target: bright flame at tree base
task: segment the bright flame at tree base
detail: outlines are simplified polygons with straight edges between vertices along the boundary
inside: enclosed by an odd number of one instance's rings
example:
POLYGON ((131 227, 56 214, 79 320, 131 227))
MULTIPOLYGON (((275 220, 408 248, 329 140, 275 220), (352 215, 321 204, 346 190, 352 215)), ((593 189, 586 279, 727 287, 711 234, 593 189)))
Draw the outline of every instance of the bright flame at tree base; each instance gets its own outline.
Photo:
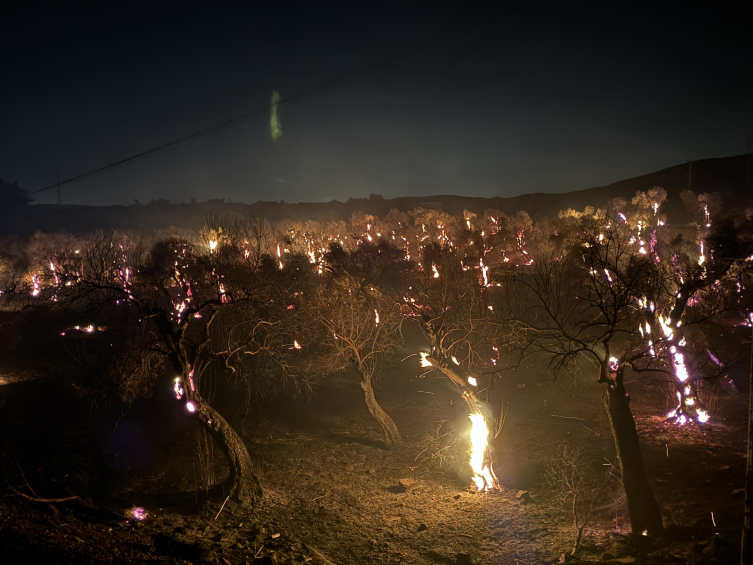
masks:
POLYGON ((477 412, 469 416, 472 423, 472 427, 470 436, 472 448, 470 462, 473 473, 473 479, 478 491, 488 491, 498 487, 498 481, 490 466, 490 459, 486 456, 488 451, 489 445, 488 441, 489 433, 486 423, 482 415, 477 412))

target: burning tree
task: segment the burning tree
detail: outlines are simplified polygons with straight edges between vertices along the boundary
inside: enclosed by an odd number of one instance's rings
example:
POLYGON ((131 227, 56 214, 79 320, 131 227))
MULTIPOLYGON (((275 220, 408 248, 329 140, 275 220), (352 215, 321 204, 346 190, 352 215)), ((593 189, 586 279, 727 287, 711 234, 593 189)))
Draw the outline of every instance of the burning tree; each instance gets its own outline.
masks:
MULTIPOLYGON (((402 445, 402 438, 393 420, 378 404, 374 391, 374 385, 380 370, 390 362, 402 344, 399 292, 395 291, 411 264, 403 258, 403 253, 380 234, 378 241, 354 235, 355 249, 347 252, 338 242, 332 242, 324 258, 327 266, 327 275, 319 278, 309 301, 309 309, 312 313, 315 326, 320 333, 318 356, 324 358, 319 361, 332 369, 352 365, 358 370, 367 408, 382 430, 386 447, 402 445)), ((373 220, 369 216, 365 221, 373 220)))
POLYGON ((652 493, 642 461, 639 440, 624 383, 625 370, 670 374, 678 385, 678 408, 667 416, 678 424, 707 422, 709 416, 697 396, 695 382, 703 378, 715 380, 721 373, 719 359, 713 353, 707 330, 710 325, 729 321, 739 307, 734 289, 734 277, 729 276, 732 263, 719 255, 711 267, 708 256, 679 252, 677 235, 669 242, 658 208, 666 193, 657 189, 637 197, 638 209, 629 216, 618 210, 612 218, 599 214, 576 214, 558 243, 539 253, 532 267, 500 269, 497 276, 504 288, 506 310, 525 324, 523 344, 517 349, 521 358, 533 354, 545 357, 554 373, 579 370, 582 361, 590 363, 599 382, 606 385, 605 404, 619 458, 632 530, 639 533, 659 534, 663 528, 659 507, 652 493))
POLYGON ((625 369, 644 370, 640 362, 651 358, 651 348, 639 336, 639 329, 646 319, 636 303, 636 296, 643 296, 652 285, 653 261, 645 255, 634 252, 630 239, 632 230, 626 224, 597 217, 581 220, 568 253, 552 249, 538 253, 532 266, 521 269, 505 269, 496 274, 505 290, 506 309, 525 325, 523 332, 525 338, 518 350, 520 357, 536 354, 545 357, 554 373, 577 370, 581 360, 590 363, 599 382, 606 385, 605 405, 620 463, 632 529, 638 533, 646 531, 653 535, 663 532, 661 514, 646 475, 629 397, 624 387, 625 369))
POLYGON ((92 319, 108 308, 117 307, 130 316, 133 334, 131 345, 117 368, 121 391, 127 400, 148 392, 157 383, 169 378, 172 392, 191 419, 207 432, 225 454, 230 468, 225 491, 242 504, 251 502, 263 493, 244 443, 229 423, 206 399, 202 378, 211 363, 219 362, 232 371, 249 370, 249 359, 259 356, 279 357, 285 317, 289 315, 286 292, 274 281, 278 273, 274 260, 265 255, 266 224, 259 218, 223 229, 216 225, 206 228, 196 241, 175 238, 159 241, 148 247, 141 247, 124 240, 120 243, 110 234, 97 234, 79 252, 61 252, 52 264, 38 297, 76 308, 92 319))
POLYGON ((405 292, 403 310, 405 314, 416 319, 429 344, 429 351, 420 352, 421 366, 435 368, 448 378, 459 391, 470 411, 472 452, 470 461, 474 482, 479 490, 488 490, 499 487, 493 468, 489 446, 489 423, 494 419, 490 409, 481 399, 479 393, 479 381, 483 376, 497 373, 501 338, 505 336, 489 298, 487 269, 481 260, 473 270, 458 259, 457 251, 451 247, 433 243, 423 248, 422 263, 433 267, 431 271, 426 269, 415 271, 405 292))

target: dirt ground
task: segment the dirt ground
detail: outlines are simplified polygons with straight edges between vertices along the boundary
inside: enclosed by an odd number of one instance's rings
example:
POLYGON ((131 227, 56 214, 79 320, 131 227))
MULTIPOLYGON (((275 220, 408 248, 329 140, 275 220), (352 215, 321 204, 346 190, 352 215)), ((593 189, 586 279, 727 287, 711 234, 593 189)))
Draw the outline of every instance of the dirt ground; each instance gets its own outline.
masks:
MULTIPOLYGON (((563 444, 580 448, 607 470, 618 463, 601 401, 602 390, 595 382, 551 381, 544 372, 511 373, 497 380, 489 394, 495 405, 510 403, 504 427, 494 442, 495 468, 503 490, 479 494, 471 485, 467 458, 468 415, 447 380, 430 373, 423 377, 414 356, 397 365, 382 378, 376 396, 403 432, 404 447, 387 452, 353 375, 344 373, 309 401, 275 398, 249 411, 233 402, 234 392, 219 387, 214 400, 243 437, 261 476, 266 495, 256 507, 240 509, 218 492, 207 501, 203 478, 214 473, 217 480, 226 472, 221 454, 198 448, 202 435, 172 406, 169 391, 160 391, 128 410, 79 397, 75 381, 55 375, 54 368, 0 373, 0 414, 5 474, 0 491, 0 553, 2 560, 21 551, 25 561, 53 563, 228 563, 479 564, 554 564, 571 549, 574 536, 571 513, 558 505, 542 483, 546 464, 563 444), (29 501, 17 493, 31 494, 25 480, 40 497, 80 496, 83 500, 48 504, 29 501), (149 512, 144 521, 133 521, 126 512, 136 506, 149 512), (426 443, 446 432, 440 443, 426 443), (432 458, 439 446, 450 446, 432 458), (400 479, 415 481, 405 488, 400 479)), ((628 383, 650 480, 668 526, 667 539, 629 538, 625 501, 617 495, 596 510, 577 557, 590 563, 735 563, 742 520, 748 398, 740 394, 713 395, 715 421, 700 428, 668 426, 661 421, 670 406, 665 384, 649 381, 628 383)))

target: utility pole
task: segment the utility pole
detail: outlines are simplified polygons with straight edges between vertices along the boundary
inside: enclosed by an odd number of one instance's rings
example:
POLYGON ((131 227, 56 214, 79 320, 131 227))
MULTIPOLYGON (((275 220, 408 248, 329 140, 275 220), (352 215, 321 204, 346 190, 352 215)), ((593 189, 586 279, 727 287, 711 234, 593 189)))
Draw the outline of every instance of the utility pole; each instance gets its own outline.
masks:
POLYGON ((60 170, 58 167, 57 172, 57 189, 56 187, 57 195, 57 205, 61 205, 61 197, 60 176, 60 170))
POLYGON ((745 184, 744 186, 746 194, 751 192, 752 184, 751 161, 751 155, 753 151, 753 137, 750 133, 747 138, 746 149, 745 172, 745 184))

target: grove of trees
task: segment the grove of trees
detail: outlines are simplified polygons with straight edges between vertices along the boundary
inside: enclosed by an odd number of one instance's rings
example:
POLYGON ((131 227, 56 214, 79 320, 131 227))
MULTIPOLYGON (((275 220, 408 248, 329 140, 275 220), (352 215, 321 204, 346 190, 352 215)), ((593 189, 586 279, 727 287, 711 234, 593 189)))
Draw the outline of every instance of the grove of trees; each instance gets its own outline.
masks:
MULTIPOLYGON (((501 406, 490 406, 481 391, 529 359, 546 368, 552 379, 579 373, 604 385, 603 401, 617 454, 633 532, 654 535, 664 531, 660 509, 648 481, 625 381, 627 375, 663 375, 676 386, 677 406, 665 418, 679 426, 702 426, 712 417, 698 394, 699 385, 724 379, 740 352, 727 338, 751 326, 744 273, 753 253, 753 222, 746 216, 715 218, 711 196, 683 194, 689 213, 688 222, 670 226, 660 211, 667 193, 656 187, 627 201, 617 199, 601 210, 563 211, 558 217, 533 221, 525 211, 511 216, 496 210, 455 216, 436 210, 393 211, 382 219, 358 212, 347 223, 285 222, 274 227, 259 216, 231 224, 212 217, 198 234, 177 234, 148 241, 117 232, 75 238, 66 234, 37 234, 28 242, 10 238, 3 242, 0 267, 3 307, 8 313, 47 309, 76 322, 62 331, 118 335, 106 364, 106 384, 127 404, 149 394, 172 394, 190 422, 206 431, 225 456, 230 470, 223 489, 241 504, 251 504, 264 493, 244 440, 211 403, 206 376, 210 372, 235 384, 247 399, 271 392, 308 396, 332 375, 352 366, 386 448, 404 443, 397 424, 378 402, 380 373, 400 356, 413 354, 423 367, 449 379, 473 416, 480 415, 490 430, 499 425, 501 406), (424 347, 405 352, 404 331, 410 323, 426 337, 424 347)), ((498 487, 490 453, 486 452, 477 479, 479 490, 498 487)))

